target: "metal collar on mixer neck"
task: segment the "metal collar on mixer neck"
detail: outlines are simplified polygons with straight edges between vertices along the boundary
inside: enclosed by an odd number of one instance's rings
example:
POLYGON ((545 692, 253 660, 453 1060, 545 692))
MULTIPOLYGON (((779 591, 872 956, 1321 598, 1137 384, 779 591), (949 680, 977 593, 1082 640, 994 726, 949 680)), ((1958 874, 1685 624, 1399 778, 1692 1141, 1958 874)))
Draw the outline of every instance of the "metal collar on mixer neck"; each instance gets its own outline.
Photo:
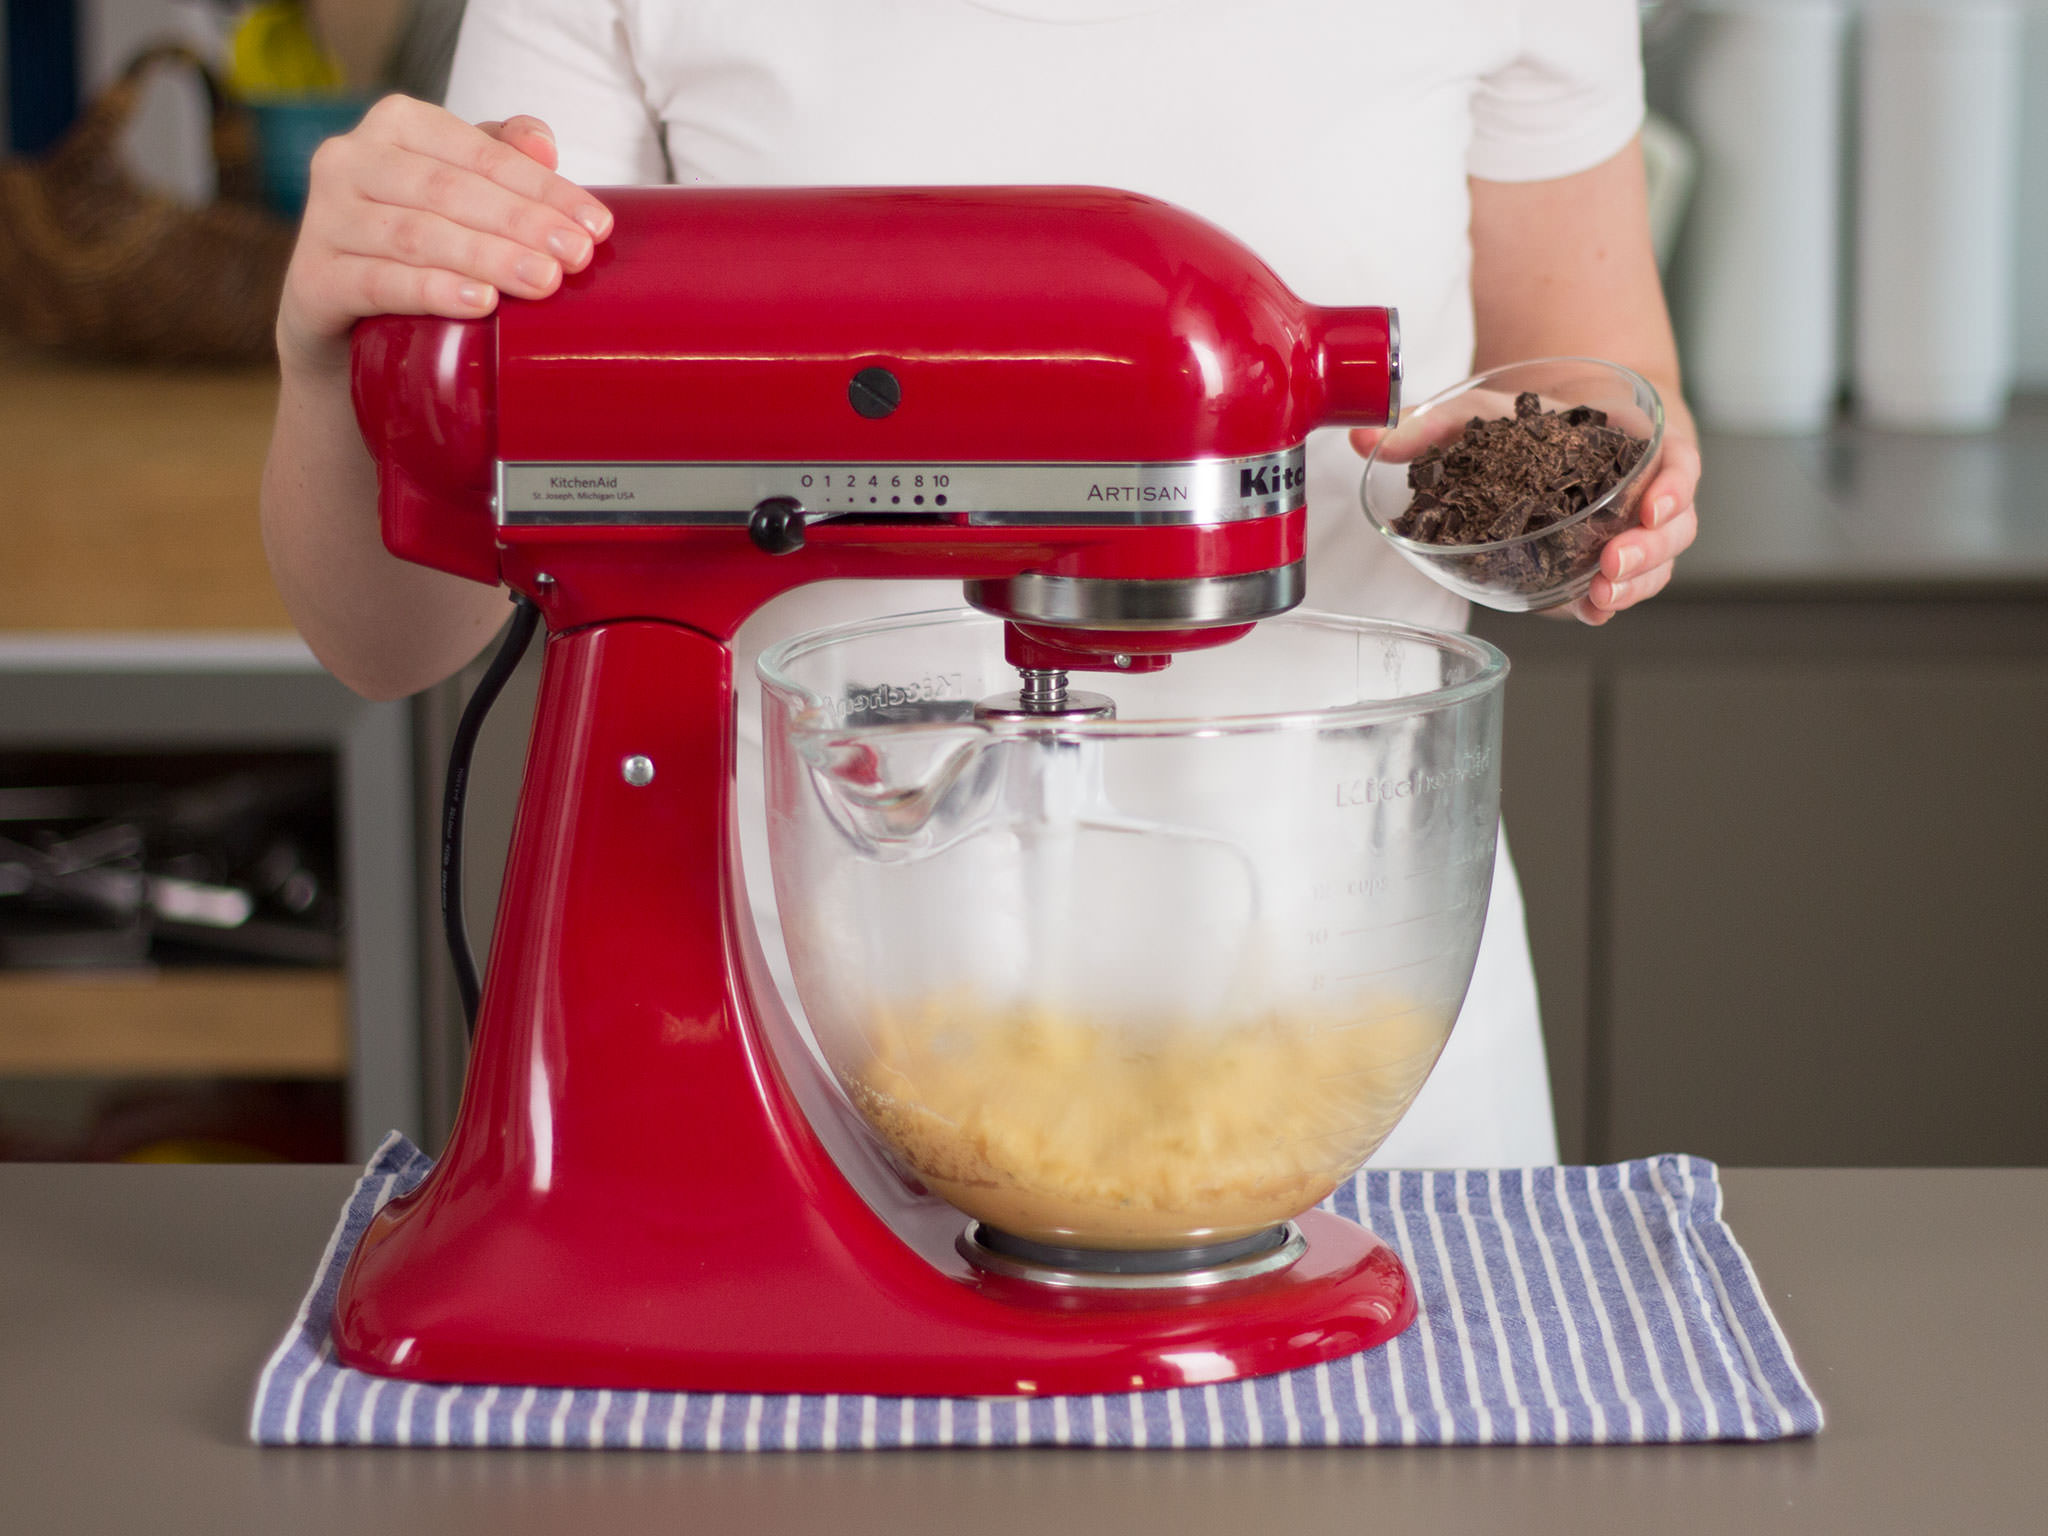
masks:
POLYGON ((967 602, 986 613, 1021 622, 1090 628, 1173 629, 1228 626, 1274 617, 1298 605, 1306 592, 1305 562, 1296 562, 1275 568, 1224 576, 1155 579, 1078 577, 1032 572, 1004 578, 974 580, 963 583, 967 602))

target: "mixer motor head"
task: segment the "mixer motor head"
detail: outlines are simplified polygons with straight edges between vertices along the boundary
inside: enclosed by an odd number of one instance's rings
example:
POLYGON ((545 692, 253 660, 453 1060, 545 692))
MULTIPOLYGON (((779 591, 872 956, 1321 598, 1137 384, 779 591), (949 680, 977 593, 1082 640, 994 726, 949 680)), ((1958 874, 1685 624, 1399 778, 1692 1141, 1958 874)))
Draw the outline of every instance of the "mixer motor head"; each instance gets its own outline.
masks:
POLYGON ((935 577, 961 580, 969 602, 1012 623, 1026 671, 1143 671, 1295 606, 1304 594, 1304 440, 1321 425, 1389 425, 1399 408, 1398 334, 1390 309, 1307 306, 1231 236, 1161 201, 1098 188, 607 189, 616 227, 589 265, 544 302, 507 301, 483 321, 386 316, 357 328, 356 411, 378 466, 385 542, 401 557, 526 592, 555 632, 627 616, 666 618, 728 640, 748 614, 778 592, 821 579, 935 577))

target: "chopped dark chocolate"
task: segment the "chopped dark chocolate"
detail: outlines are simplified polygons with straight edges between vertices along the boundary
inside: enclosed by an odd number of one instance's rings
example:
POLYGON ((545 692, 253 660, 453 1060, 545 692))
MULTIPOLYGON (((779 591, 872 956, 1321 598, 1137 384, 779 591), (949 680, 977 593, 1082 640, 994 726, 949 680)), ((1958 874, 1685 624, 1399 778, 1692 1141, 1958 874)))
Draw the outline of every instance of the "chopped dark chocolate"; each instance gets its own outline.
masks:
MULTIPOLYGON (((1606 412, 1582 404, 1558 411, 1545 410, 1535 392, 1517 395, 1513 417, 1490 420, 1474 417, 1455 440, 1423 450, 1408 466, 1412 503, 1391 525, 1404 538, 1440 546, 1488 545, 1540 532, 1572 518, 1603 497, 1632 470, 1648 442, 1609 425, 1606 412)), ((1531 539, 1507 549, 1474 552, 1471 576, 1530 592, 1551 588, 1589 569, 1618 525, 1596 518, 1545 539, 1531 539)))

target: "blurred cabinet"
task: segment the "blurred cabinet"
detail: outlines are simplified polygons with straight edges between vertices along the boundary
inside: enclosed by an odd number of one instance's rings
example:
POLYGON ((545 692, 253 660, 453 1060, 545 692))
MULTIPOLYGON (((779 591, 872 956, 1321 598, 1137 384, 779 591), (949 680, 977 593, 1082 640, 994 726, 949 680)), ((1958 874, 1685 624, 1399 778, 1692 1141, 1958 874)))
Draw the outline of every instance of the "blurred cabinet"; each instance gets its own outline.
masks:
POLYGON ((2048 593, 1720 593, 1670 594, 1602 630, 1485 615, 1474 625, 1513 657, 1504 766, 1504 819, 1525 882, 1566 1158, 1611 1159, 1677 1149, 1743 1165, 2048 1163, 2048 1011, 2039 974, 2048 917, 2048 800, 2038 792, 2048 755, 2048 593))
POLYGON ((334 1077, 346 1079, 350 1152, 366 1153, 392 1128, 420 1135, 420 1055, 412 738, 409 706, 365 702, 330 677, 295 637, 160 633, 0 635, 0 749, 58 745, 68 750, 190 752, 253 748, 330 752, 335 757, 345 960, 340 971, 278 967, 0 971, 0 1076, 334 1077))

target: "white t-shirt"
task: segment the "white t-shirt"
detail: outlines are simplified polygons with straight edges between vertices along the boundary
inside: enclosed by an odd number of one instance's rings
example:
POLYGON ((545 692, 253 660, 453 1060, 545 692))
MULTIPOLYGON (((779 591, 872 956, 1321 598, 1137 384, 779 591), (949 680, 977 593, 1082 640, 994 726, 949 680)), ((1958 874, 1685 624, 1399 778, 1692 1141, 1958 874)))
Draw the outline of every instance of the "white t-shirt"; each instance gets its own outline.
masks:
MULTIPOLYGON (((1407 399, 1416 402, 1467 375, 1473 351, 1467 175, 1505 181, 1564 177, 1611 158, 1638 129, 1643 111, 1635 0, 644 0, 470 0, 447 103, 471 121, 533 113, 554 129, 563 174, 582 183, 907 184, 1093 183, 1152 193, 1203 215, 1246 242, 1303 298, 1321 304, 1391 304, 1401 311, 1407 399)), ((1555 1160, 1555 1139, 1519 895, 1504 854, 1474 986, 1442 1063, 1376 1162, 1522 1165, 1555 1160)), ((1372 537, 1355 502, 1361 465, 1341 432, 1321 431, 1309 443, 1308 606, 1462 628, 1466 609, 1372 537)), ((776 600, 741 632, 741 679, 762 645, 803 627, 959 602, 956 586, 870 582, 808 588, 776 600)), ((758 726, 743 732, 743 817, 758 816, 758 726)), ((750 840, 750 886, 761 863, 758 832, 750 840)))

